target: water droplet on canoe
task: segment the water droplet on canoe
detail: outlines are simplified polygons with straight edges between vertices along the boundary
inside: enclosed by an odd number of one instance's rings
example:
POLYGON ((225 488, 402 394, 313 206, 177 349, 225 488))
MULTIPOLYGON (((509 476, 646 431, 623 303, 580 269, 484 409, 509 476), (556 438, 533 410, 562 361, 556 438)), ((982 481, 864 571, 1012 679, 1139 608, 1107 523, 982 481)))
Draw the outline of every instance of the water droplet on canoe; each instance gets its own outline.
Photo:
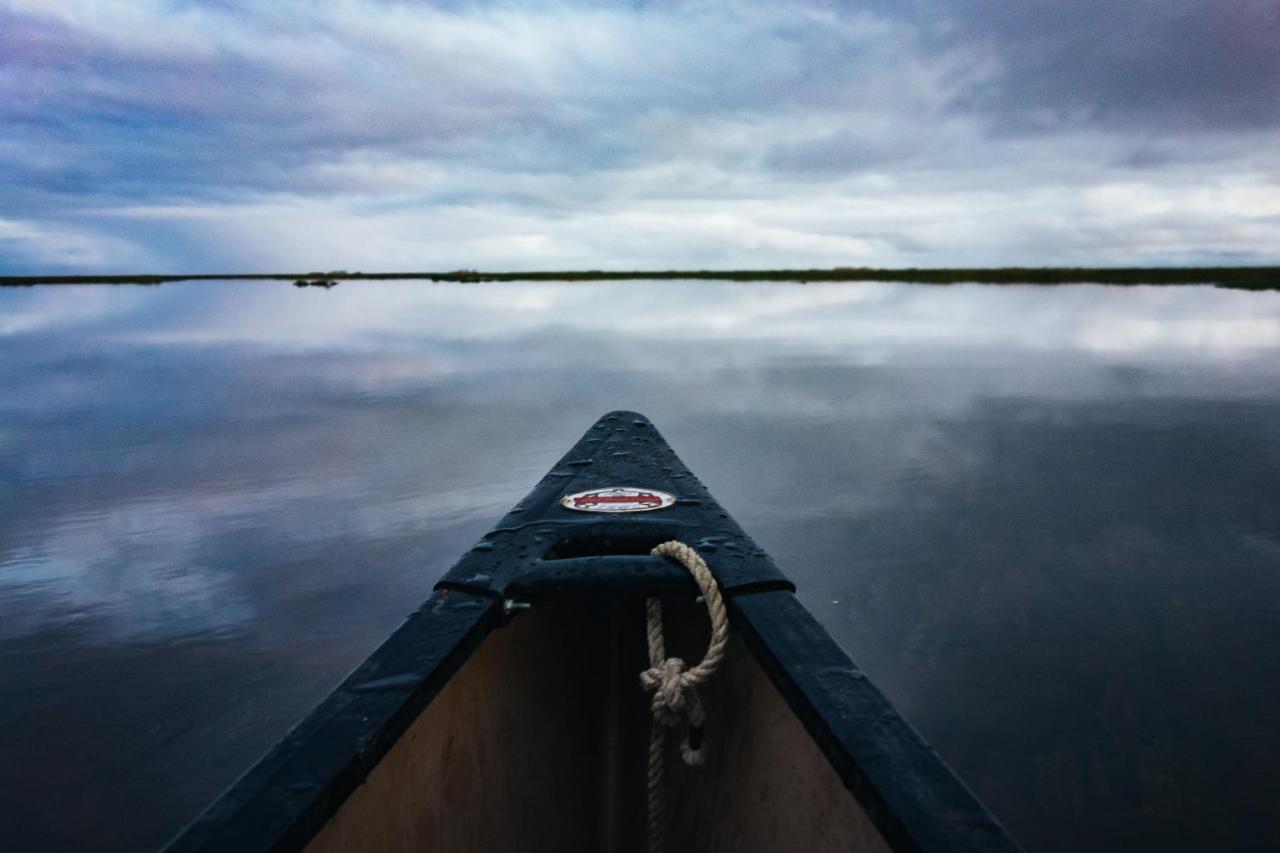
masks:
POLYGON ((493 551, 495 546, 492 542, 484 541, 475 545, 472 550, 478 552, 493 551))
POLYGON ((415 673, 406 673, 372 680, 355 685, 349 688, 352 692, 363 693, 408 691, 416 688, 422 684, 424 677, 415 673))
POLYGON ((593 459, 588 458, 584 459, 573 460, 566 463, 565 464, 570 467, 580 468, 589 466, 593 463, 593 459))

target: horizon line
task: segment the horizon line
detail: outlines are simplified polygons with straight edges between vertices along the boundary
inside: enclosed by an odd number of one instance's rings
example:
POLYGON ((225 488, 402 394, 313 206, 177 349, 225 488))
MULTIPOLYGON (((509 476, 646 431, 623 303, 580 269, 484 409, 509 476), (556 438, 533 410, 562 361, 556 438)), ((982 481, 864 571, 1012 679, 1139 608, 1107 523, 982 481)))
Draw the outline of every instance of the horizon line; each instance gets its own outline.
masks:
POLYGON ((852 281, 892 281, 927 284, 979 283, 984 284, 1194 284, 1280 290, 1280 266, 1198 266, 1030 267, 1008 266, 1004 267, 896 268, 853 267, 712 270, 642 270, 484 271, 464 268, 451 271, 419 272, 368 272, 339 270, 298 273, 77 274, 0 276, 0 286, 123 284, 152 285, 190 281, 233 280, 291 280, 298 286, 332 286, 340 281, 381 280, 422 280, 465 283, 532 281, 597 281, 687 279, 737 281, 772 281, 797 283, 852 281))

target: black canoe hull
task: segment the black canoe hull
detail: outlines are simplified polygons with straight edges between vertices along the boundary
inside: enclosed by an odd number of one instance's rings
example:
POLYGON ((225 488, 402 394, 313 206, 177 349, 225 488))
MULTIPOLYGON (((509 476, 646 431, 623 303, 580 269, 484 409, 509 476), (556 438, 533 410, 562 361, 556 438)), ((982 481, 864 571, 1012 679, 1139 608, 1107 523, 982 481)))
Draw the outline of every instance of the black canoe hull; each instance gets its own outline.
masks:
POLYGON ((603 417, 517 507, 446 575, 430 599, 317 709, 168 846, 169 851, 504 850, 553 851, 642 851, 645 843, 645 757, 649 711, 637 677, 645 666, 643 599, 658 593, 666 603, 669 652, 697 661, 706 645, 706 616, 683 569, 646 553, 656 543, 675 538, 698 546, 724 589, 734 638, 724 669, 702 691, 708 708, 707 765, 690 769, 668 756, 670 850, 1017 851, 1017 845, 803 607, 778 568, 724 512, 642 416, 619 411, 603 417), (632 484, 667 491, 679 498, 669 510, 606 517, 563 509, 558 500, 576 490, 632 484))

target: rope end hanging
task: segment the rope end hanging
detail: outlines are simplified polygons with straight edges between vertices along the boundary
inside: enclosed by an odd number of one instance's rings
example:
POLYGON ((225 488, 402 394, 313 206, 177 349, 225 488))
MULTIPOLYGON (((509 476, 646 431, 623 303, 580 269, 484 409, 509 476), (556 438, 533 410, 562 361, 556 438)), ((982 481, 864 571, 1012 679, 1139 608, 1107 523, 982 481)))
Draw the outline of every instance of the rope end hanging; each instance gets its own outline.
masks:
POLYGON ((727 615, 718 585, 706 564, 693 548, 681 542, 672 540, 658 545, 650 552, 654 555, 674 559, 691 573, 701 590, 711 623, 711 636, 707 652, 697 665, 687 669, 682 658, 666 657, 661 598, 647 598, 647 633, 650 667, 640 674, 641 688, 653 694, 650 707, 654 718, 651 727, 648 780, 649 790, 649 848, 652 853, 660 853, 665 847, 665 808, 663 786, 663 750, 666 729, 687 720, 688 726, 681 748, 681 757, 688 766, 703 765, 705 710, 696 688, 714 672, 724 657, 728 639, 727 615))

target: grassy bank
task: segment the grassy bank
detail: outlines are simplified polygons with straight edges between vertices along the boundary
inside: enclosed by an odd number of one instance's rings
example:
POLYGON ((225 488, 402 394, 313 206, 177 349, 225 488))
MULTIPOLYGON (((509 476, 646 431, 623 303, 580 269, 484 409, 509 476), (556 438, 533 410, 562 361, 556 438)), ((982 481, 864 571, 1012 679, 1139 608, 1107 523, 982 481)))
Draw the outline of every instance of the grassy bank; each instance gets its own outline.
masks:
POLYGON ((1258 290, 1280 290, 1280 267, 1094 268, 1005 268, 975 269, 891 269, 857 268, 717 271, 713 270, 510 272, 487 272, 467 270, 448 272, 321 273, 153 275, 0 276, 0 286, 22 286, 72 284, 115 284, 156 285, 171 282, 206 280, 290 280, 302 286, 321 282, 373 280, 425 280, 441 282, 533 281, 610 281, 644 279, 697 279, 731 281, 820 282, 889 281, 944 285, 962 283, 1050 285, 1088 283, 1116 285, 1156 284, 1161 285, 1209 284, 1223 287, 1258 290))

